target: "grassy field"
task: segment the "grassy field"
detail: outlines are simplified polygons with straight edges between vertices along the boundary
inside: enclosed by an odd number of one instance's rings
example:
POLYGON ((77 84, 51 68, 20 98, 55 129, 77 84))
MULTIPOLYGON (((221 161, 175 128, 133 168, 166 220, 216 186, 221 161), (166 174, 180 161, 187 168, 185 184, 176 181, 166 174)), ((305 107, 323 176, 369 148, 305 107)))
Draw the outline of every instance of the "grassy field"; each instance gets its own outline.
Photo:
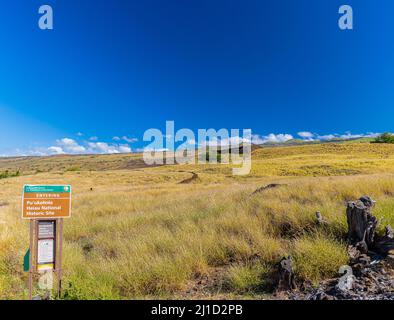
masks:
POLYGON ((235 177, 231 175, 231 167, 224 165, 179 165, 144 168, 140 155, 70 156, 30 158, 0 159, 0 172, 20 172, 20 176, 0 179, 0 299, 21 299, 27 296, 27 274, 23 272, 23 257, 28 247, 28 223, 21 219, 21 193, 23 184, 71 184, 73 188, 73 217, 65 222, 64 279, 64 299, 235 298, 269 298, 273 288, 274 265, 284 255, 291 254, 295 259, 297 279, 315 284, 322 279, 336 276, 339 266, 347 263, 345 238, 346 230, 345 203, 366 194, 378 201, 374 213, 382 220, 381 231, 385 224, 394 224, 394 145, 362 143, 320 144, 263 148, 254 151, 252 172, 249 176, 235 177), (329 224, 322 227, 315 223, 315 211, 320 211, 329 224), (256 189, 269 183, 277 183, 282 185, 251 195, 256 189), (192 176, 193 171, 199 177, 187 184, 179 183, 192 176))

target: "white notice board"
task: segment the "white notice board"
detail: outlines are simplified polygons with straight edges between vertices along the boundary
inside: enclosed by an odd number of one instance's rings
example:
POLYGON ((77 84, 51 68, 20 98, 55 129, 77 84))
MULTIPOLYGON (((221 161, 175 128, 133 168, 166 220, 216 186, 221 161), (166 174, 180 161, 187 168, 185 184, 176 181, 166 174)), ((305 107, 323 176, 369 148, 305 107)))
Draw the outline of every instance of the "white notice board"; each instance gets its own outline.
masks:
POLYGON ((37 263, 40 264, 54 263, 54 239, 46 239, 44 240, 38 240, 37 255, 37 263))

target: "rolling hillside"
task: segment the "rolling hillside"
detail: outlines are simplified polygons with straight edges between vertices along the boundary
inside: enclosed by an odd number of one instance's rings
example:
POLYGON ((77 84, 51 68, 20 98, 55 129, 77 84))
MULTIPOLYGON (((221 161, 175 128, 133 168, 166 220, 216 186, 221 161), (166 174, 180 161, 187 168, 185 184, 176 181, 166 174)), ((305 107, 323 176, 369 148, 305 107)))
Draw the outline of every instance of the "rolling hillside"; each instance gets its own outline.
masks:
POLYGON ((346 230, 345 202, 367 194, 377 200, 375 215, 386 223, 394 225, 394 145, 358 143, 354 144, 324 144, 263 148, 254 151, 252 174, 244 177, 233 177, 230 165, 176 165, 151 168, 141 165, 141 155, 73 156, 30 158, 0 159, 0 170, 21 171, 21 176, 0 179, 0 298, 14 299, 27 297, 26 282, 27 274, 23 272, 22 261, 28 246, 28 223, 21 219, 21 193, 23 184, 71 184, 73 188, 73 217, 65 222, 64 279, 64 299, 99 299, 162 298, 271 298, 275 265, 283 255, 291 254, 295 260, 298 281, 312 284, 337 274, 339 266, 347 263, 345 238, 346 230), (322 229, 315 224, 315 211, 320 211, 329 224, 322 229), (276 184, 277 187, 254 192, 267 184, 276 184), (190 183, 180 183, 189 179, 190 183))

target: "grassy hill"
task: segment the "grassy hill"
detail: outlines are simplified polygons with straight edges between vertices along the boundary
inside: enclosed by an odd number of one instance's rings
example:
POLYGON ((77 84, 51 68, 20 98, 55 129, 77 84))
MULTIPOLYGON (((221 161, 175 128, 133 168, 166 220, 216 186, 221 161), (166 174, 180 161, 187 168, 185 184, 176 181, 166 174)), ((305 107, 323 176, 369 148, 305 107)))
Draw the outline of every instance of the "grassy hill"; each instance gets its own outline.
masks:
POLYGON ((73 217, 65 222, 64 275, 64 299, 121 299, 157 297, 162 298, 269 298, 273 288, 274 265, 285 253, 294 256, 298 281, 314 283, 337 274, 339 266, 347 263, 345 237, 346 229, 345 202, 367 194, 378 201, 374 212, 378 218, 384 218, 384 223, 394 225, 394 145, 364 143, 360 142, 258 148, 253 153, 253 165, 251 175, 244 177, 233 177, 230 165, 176 165, 151 168, 144 166, 140 155, 70 156, 0 159, 0 172, 21 170, 21 176, 0 179, 0 298, 14 299, 26 297, 27 274, 23 272, 23 257, 28 247, 28 223, 21 219, 21 193, 23 184, 71 184, 73 188, 73 217), (320 228, 315 222, 315 211, 320 211, 329 224, 320 228), (269 183, 278 183, 278 187, 253 194, 256 189, 269 183), (182 183, 194 174, 199 177, 187 184, 182 183))
POLYGON ((11 171, 19 170, 25 174, 31 174, 52 171, 84 171, 95 170, 99 171, 106 170, 131 169, 141 168, 146 166, 140 154, 116 154, 112 155, 61 155, 42 157, 20 157, 0 158, 0 172, 8 170, 11 171))

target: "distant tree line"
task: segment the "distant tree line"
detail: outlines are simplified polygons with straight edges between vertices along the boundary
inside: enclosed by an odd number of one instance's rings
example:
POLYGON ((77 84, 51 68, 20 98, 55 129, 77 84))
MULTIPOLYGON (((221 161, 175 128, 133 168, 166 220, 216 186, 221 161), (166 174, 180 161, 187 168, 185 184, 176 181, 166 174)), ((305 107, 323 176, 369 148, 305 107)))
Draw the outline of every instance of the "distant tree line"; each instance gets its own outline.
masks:
POLYGON ((372 142, 375 143, 394 143, 394 134, 392 134, 387 132, 385 133, 384 133, 375 138, 376 139, 372 142))

